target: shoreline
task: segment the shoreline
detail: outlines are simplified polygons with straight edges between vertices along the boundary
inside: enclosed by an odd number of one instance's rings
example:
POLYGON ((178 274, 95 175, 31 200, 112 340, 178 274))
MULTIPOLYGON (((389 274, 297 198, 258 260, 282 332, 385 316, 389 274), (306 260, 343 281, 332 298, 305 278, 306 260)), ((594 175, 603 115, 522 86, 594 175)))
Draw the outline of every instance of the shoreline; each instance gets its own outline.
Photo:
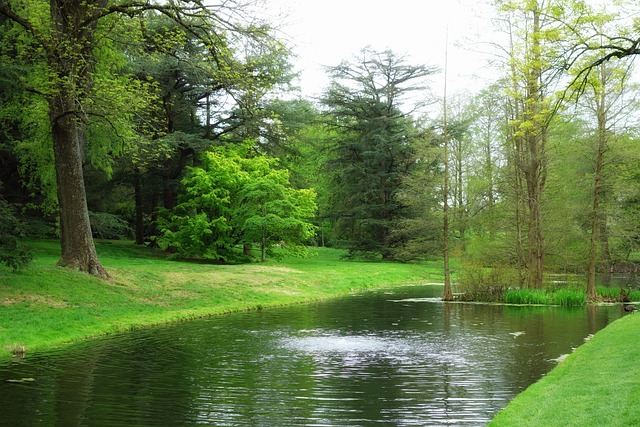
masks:
POLYGON ((405 264, 345 261, 340 258, 342 251, 324 248, 316 249, 316 254, 308 258, 286 258, 280 261, 234 265, 195 264, 151 256, 149 251, 126 242, 98 242, 98 251, 113 280, 102 281, 86 274, 53 266, 58 252, 58 242, 37 240, 35 263, 24 271, 15 273, 0 269, 0 363, 59 349, 70 344, 132 330, 236 312, 282 307, 296 304, 313 303, 369 291, 438 281, 439 262, 405 264))
POLYGON ((640 378, 640 342, 637 338, 640 328, 640 315, 626 315, 609 324, 598 332, 589 340, 579 346, 549 372, 517 395, 490 422, 489 426, 565 426, 572 425, 589 426, 614 425, 618 426, 635 425, 640 418, 640 384, 637 379, 640 378))

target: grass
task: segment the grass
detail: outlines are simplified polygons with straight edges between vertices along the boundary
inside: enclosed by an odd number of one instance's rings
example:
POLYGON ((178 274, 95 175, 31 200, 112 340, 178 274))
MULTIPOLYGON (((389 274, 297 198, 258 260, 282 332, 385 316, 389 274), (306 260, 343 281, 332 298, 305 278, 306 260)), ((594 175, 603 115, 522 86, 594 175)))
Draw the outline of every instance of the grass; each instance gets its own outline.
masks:
POLYGON ((640 380, 640 365, 638 357, 640 353, 640 342, 637 338, 640 331, 640 314, 626 316, 614 322, 598 333, 591 340, 580 347, 547 375, 520 394, 494 418, 490 426, 624 426, 637 425, 640 418, 640 380))
POLYGON ((586 300, 585 291, 582 289, 570 287, 565 288, 529 289, 512 288, 508 289, 504 292, 503 301, 506 303, 517 304, 559 305, 566 307, 584 306, 586 300))
MULTIPOLYGON (((621 289, 616 287, 608 288, 610 287, 597 287, 597 292, 598 296, 607 301, 615 302, 620 300, 621 289)), ((640 290, 634 289, 629 292, 628 296, 631 301, 640 301, 640 290)))
POLYGON ((5 359, 12 353, 19 354, 51 349, 84 338, 123 331, 138 327, 228 312, 312 301, 349 294, 372 288, 415 283, 442 281, 440 263, 402 264, 394 263, 345 261, 341 259, 342 251, 323 248, 314 250, 315 254, 306 258, 285 258, 280 261, 239 265, 210 265, 167 260, 162 253, 121 241, 104 241, 96 243, 100 259, 114 279, 107 283, 82 273, 71 271, 55 266, 59 253, 59 244, 53 240, 29 242, 35 253, 34 263, 24 271, 14 273, 0 266, 0 360, 5 359))
POLYGON ((512 289, 508 289, 504 294, 504 302, 512 304, 551 304, 551 299, 549 294, 545 290, 531 289, 518 289, 514 288, 512 289))

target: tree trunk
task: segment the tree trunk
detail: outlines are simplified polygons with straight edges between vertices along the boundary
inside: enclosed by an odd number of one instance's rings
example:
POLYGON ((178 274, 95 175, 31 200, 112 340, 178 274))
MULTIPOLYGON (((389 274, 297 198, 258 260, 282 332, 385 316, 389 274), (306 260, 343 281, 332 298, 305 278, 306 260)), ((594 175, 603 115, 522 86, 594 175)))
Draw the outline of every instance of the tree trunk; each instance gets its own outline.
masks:
POLYGON ((83 152, 85 123, 83 100, 89 95, 92 84, 92 74, 95 61, 93 56, 94 32, 97 25, 97 20, 87 20, 96 10, 107 5, 105 0, 90 3, 64 0, 51 0, 50 5, 50 13, 53 26, 52 35, 54 43, 47 47, 48 61, 51 70, 55 75, 55 91, 48 101, 49 115, 53 139, 58 202, 60 214, 61 246, 62 252, 59 265, 75 269, 105 278, 109 275, 98 261, 90 226, 83 173, 83 152))
POLYGON ((169 210, 174 208, 176 204, 176 200, 174 186, 174 182, 166 171, 165 171, 162 176, 163 205, 164 208, 169 210))
POLYGON ((602 173, 604 162, 604 155, 606 148, 606 131, 607 123, 605 99, 605 73, 604 64, 599 67, 600 87, 595 91, 596 99, 596 107, 598 128, 597 129, 597 143, 594 173, 594 183, 592 199, 591 226, 591 232, 587 273, 587 287, 586 291, 588 300, 593 301, 597 300, 596 283, 596 268, 598 256, 597 251, 600 238, 602 215, 600 206, 602 187, 602 173))
POLYGON ((72 115, 67 113, 71 103, 63 101, 65 97, 61 94, 49 103, 54 148, 57 190, 60 218, 61 244, 62 254, 58 264, 104 278, 109 277, 106 271, 99 263, 92 235, 89 219, 82 165, 82 149, 83 127, 81 121, 72 115))
MULTIPOLYGON (((600 233, 601 259, 603 263, 604 271, 607 274, 611 272, 612 261, 611 258, 611 254, 609 246, 609 235, 607 215, 601 208, 601 218, 599 222, 600 226, 600 233)), ((603 199, 607 196, 601 193, 601 199, 603 199)), ((604 183, 602 183, 600 187, 604 187, 604 183)))
POLYGON ((541 36, 540 11, 536 3, 532 8, 533 21, 531 49, 531 56, 527 71, 527 89, 524 118, 528 123, 525 133, 528 157, 525 172, 527 185, 529 214, 528 223, 528 286, 532 288, 541 288, 543 283, 544 259, 544 239, 541 206, 545 179, 546 162, 545 157, 546 125, 540 117, 543 101, 539 82, 542 74, 541 67, 541 51, 540 40, 541 36))
MULTIPOLYGON (((518 85, 516 63, 513 59, 510 64, 512 97, 511 103, 507 108, 511 107, 505 117, 507 117, 506 128, 509 133, 509 137, 512 142, 513 153, 511 157, 514 180, 513 194, 514 198, 515 251, 517 262, 519 286, 524 287, 527 281, 526 273, 527 261, 525 255, 523 233, 524 224, 523 215, 526 208, 524 201, 523 174, 524 163, 523 142, 518 130, 518 121, 522 119, 522 111, 525 109, 521 106, 522 101, 518 85)), ((515 56, 514 49, 513 34, 510 20, 509 22, 509 41, 510 53, 512 60, 515 56)))
POLYGON ((243 255, 246 256, 250 256, 251 254, 251 244, 249 243, 244 243, 243 246, 243 255))
POLYGON ((443 226, 442 230, 443 234, 444 282, 444 286, 442 299, 445 301, 452 301, 453 297, 450 274, 449 259, 449 208, 448 204, 449 190, 449 165, 448 140, 447 117, 447 63, 448 35, 445 47, 444 88, 443 105, 443 143, 444 147, 443 152, 444 171, 443 182, 443 226))
POLYGON ((137 170, 134 174, 134 182, 135 204, 135 243, 139 245, 144 244, 144 223, 143 216, 144 214, 143 207, 142 184, 140 175, 137 170))

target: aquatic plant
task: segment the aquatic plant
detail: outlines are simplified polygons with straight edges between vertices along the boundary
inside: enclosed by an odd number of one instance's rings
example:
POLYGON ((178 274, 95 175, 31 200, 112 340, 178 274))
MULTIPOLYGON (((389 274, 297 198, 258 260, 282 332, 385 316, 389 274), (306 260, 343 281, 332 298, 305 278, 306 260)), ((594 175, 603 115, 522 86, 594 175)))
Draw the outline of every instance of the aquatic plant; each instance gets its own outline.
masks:
POLYGON ((551 304, 552 302, 549 294, 545 290, 539 289, 522 289, 515 288, 506 290, 504 297, 504 302, 512 304, 551 304))

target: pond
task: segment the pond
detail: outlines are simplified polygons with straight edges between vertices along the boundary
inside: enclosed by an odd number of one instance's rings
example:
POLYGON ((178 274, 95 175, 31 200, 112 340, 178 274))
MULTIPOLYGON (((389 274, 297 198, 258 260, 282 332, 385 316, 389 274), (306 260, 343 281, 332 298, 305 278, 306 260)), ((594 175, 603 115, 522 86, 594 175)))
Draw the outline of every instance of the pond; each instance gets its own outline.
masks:
POLYGON ((298 425, 482 425, 520 391, 549 371, 557 358, 584 342, 585 338, 622 314, 619 306, 564 309, 557 307, 524 307, 454 303, 445 305, 433 298, 442 292, 439 286, 419 286, 365 294, 327 302, 221 316, 136 331, 70 346, 58 351, 0 365, 0 425, 72 425, 115 426, 119 425, 168 426, 204 424, 281 426, 298 425))

